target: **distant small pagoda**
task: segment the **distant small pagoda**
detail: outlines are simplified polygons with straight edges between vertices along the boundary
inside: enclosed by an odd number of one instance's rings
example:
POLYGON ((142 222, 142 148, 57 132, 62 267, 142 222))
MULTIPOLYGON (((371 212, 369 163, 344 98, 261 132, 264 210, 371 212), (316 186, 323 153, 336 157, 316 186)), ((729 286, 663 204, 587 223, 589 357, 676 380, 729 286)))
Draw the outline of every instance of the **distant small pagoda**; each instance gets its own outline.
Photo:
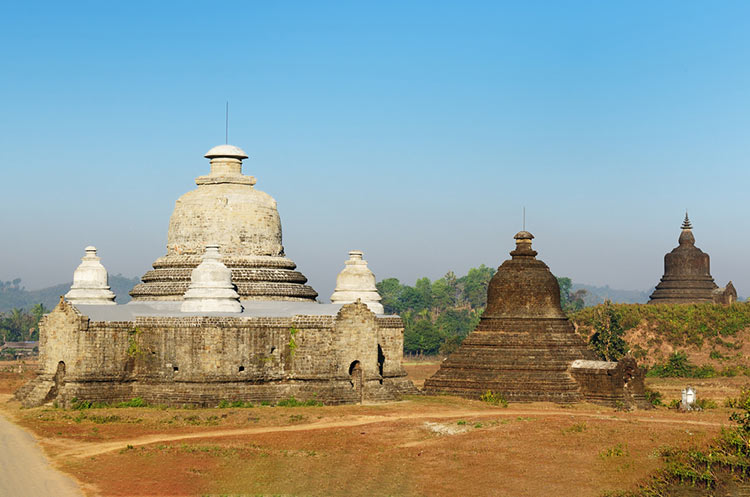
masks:
POLYGON ((678 246, 664 256, 664 266, 665 270, 660 282, 650 297, 649 304, 718 303, 728 305, 737 300, 737 293, 731 281, 723 288, 718 287, 710 273, 710 256, 695 246, 695 240, 692 230, 692 225, 686 212, 681 228, 678 246))

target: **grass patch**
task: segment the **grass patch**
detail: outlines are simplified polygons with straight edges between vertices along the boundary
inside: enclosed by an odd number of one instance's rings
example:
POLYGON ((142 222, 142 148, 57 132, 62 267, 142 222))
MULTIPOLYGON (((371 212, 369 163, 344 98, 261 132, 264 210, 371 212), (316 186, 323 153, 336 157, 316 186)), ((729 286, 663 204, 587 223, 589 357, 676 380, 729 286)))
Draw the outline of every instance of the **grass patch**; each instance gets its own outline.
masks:
MULTIPOLYGON (((733 337, 741 330, 750 326, 750 302, 738 302, 728 306, 710 303, 700 304, 682 304, 678 305, 660 304, 610 304, 620 316, 620 324, 625 331, 646 322, 656 328, 658 335, 673 346, 681 346, 694 345, 700 347, 708 340, 717 346, 735 346, 730 342, 726 342, 726 337, 733 337)), ((589 331, 593 329, 604 304, 585 308, 571 315, 571 319, 578 325, 589 331)))
POLYGON ((71 402, 71 408, 75 410, 98 409, 107 408, 150 407, 141 397, 137 397, 132 399, 114 404, 104 402, 100 402, 84 400, 80 400, 74 397, 71 402))
POLYGON ((644 392, 645 396, 649 403, 653 406, 660 406, 664 405, 661 392, 656 391, 648 388, 645 388, 644 392))
POLYGON ((621 443, 617 443, 617 444, 599 453, 599 457, 602 459, 605 459, 621 457, 628 455, 627 445, 621 443))
POLYGON ((507 408, 508 406, 508 402, 502 395, 498 393, 494 393, 488 390, 480 397, 480 400, 491 405, 507 408))
POLYGON ((579 422, 581 423, 576 423, 567 428, 566 428, 561 431, 565 434, 566 433, 581 433, 587 430, 588 428, 587 424, 584 422, 579 422))
POLYGON ((324 405, 323 403, 315 399, 309 399, 305 401, 299 401, 293 397, 289 397, 289 398, 278 401, 275 405, 279 407, 319 407, 324 405))
POLYGON ((250 402, 221 400, 216 407, 221 408, 252 408, 255 406, 250 402))
POLYGON ((648 377, 672 377, 695 378, 710 378, 718 375, 717 371, 710 365, 700 366, 694 365, 689 361, 685 352, 681 351, 675 351, 668 359, 665 363, 655 365, 649 369, 646 375, 648 377))
POLYGON ((639 488, 634 491, 611 492, 606 495, 621 497, 664 497, 674 495, 699 495, 694 490, 706 489, 703 495, 713 494, 709 490, 729 481, 747 482, 750 478, 750 391, 746 387, 739 397, 727 399, 725 405, 739 410, 732 413, 729 419, 736 424, 731 428, 723 428, 720 435, 706 448, 698 448, 678 449, 670 447, 661 448, 658 455, 664 461, 664 467, 639 484, 639 488), (691 493, 686 492, 689 486, 691 493))

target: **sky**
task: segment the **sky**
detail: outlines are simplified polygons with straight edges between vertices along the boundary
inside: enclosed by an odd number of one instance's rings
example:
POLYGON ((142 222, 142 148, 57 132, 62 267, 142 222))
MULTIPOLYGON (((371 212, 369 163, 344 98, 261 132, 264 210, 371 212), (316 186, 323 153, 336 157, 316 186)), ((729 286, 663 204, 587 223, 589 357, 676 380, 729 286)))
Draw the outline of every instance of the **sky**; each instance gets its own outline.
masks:
POLYGON ((194 178, 209 172, 205 151, 225 141, 225 102, 230 104, 228 140, 248 152, 243 171, 258 178, 255 186, 276 198, 283 225, 285 251, 327 302, 350 249, 361 249, 378 279, 395 276, 408 285, 425 276, 435 280, 451 270, 460 275, 481 263, 495 267, 507 258, 526 207, 526 228, 535 235, 534 247, 555 274, 582 283, 643 291, 655 285, 663 273, 663 255, 676 246, 684 211, 688 208, 698 246, 711 255, 712 273, 720 287, 731 279, 741 295, 750 295, 749 232, 746 201, 750 175, 750 2, 685 1, 601 2, 596 1, 450 2, 432 0, 361 2, 4 2, 0 7, 0 229, 0 280, 19 278, 29 290, 70 280, 86 245, 95 244, 109 273, 140 277, 166 250, 166 232, 176 198, 195 187, 194 178))

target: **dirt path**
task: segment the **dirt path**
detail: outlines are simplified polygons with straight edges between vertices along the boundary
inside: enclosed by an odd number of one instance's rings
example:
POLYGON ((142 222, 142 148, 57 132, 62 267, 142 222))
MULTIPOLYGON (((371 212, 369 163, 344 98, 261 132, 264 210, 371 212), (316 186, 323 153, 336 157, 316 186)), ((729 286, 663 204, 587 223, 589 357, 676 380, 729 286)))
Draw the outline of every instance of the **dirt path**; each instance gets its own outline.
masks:
POLYGON ((89 457, 123 449, 129 446, 134 447, 164 442, 252 435, 259 434, 318 430, 359 426, 377 423, 422 419, 428 420, 459 418, 534 416, 532 417, 559 416, 607 420, 617 422, 636 422, 692 426, 710 426, 719 427, 724 423, 691 420, 667 419, 648 417, 622 417, 610 414, 601 414, 559 410, 506 409, 493 411, 464 409, 440 412, 387 415, 371 415, 353 416, 333 421, 324 421, 286 426, 278 426, 205 431, 185 434, 156 434, 129 439, 108 442, 84 443, 67 440, 63 441, 48 441, 50 446, 66 447, 59 453, 59 457, 89 457))
POLYGON ((32 436, 7 420, 4 416, 0 414, 0 482, 0 496, 45 496, 68 497, 82 497, 83 493, 74 481, 51 467, 32 436))

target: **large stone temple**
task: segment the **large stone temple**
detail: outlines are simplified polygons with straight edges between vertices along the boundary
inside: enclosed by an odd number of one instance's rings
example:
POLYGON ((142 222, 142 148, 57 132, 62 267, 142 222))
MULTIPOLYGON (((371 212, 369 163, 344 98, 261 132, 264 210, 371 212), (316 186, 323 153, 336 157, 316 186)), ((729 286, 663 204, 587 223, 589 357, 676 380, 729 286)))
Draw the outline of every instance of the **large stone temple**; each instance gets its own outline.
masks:
POLYGON ((417 392, 402 367, 403 323, 398 316, 384 316, 371 273, 356 250, 337 281, 337 298, 334 304, 317 304, 316 293, 283 250, 280 218, 273 197, 254 188, 256 179, 242 174, 242 160, 248 156, 238 147, 222 144, 205 154, 211 164, 210 174, 196 178, 197 188, 178 199, 169 224, 166 255, 158 259, 131 293, 133 301, 118 306, 107 282, 107 273, 94 247, 87 247, 70 292, 40 323, 39 364, 38 376, 15 394, 27 407, 55 401, 67 407, 75 399, 112 403, 138 397, 151 404, 211 406, 223 401, 275 402, 290 397, 333 404, 397 399, 401 393, 417 392))
POLYGON ((695 246, 695 238, 692 232, 692 225, 686 213, 681 229, 678 246, 664 256, 664 274, 650 297, 649 304, 718 303, 728 305, 737 301, 737 293, 731 281, 723 288, 718 287, 710 273, 710 256, 695 246))
POLYGON ((516 249, 509 253, 512 258, 503 262, 489 283, 486 308, 476 329, 465 338, 460 347, 443 362, 439 370, 423 384, 425 392, 435 394, 444 393, 477 399, 487 392, 502 395, 507 401, 549 401, 561 403, 588 401, 614 406, 647 406, 644 395, 644 372, 631 357, 615 362, 598 361, 561 309, 559 284, 546 264, 536 258, 537 252, 531 248, 532 233, 522 231, 515 235, 516 249))

